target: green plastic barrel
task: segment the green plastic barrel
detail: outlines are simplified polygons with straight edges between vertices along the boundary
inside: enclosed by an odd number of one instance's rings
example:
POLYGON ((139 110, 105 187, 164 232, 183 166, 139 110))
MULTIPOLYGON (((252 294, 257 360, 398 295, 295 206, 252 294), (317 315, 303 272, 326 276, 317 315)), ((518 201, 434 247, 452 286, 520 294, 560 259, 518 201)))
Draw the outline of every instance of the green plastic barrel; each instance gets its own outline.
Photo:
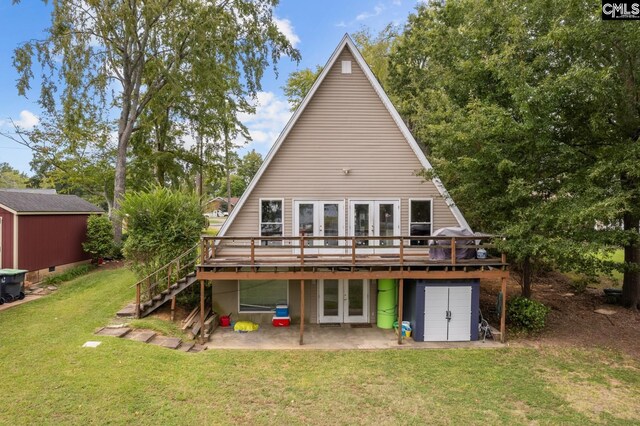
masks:
POLYGON ((377 327, 384 329, 392 329, 394 321, 397 320, 397 299, 396 280, 392 279, 379 279, 378 284, 377 313, 377 327))

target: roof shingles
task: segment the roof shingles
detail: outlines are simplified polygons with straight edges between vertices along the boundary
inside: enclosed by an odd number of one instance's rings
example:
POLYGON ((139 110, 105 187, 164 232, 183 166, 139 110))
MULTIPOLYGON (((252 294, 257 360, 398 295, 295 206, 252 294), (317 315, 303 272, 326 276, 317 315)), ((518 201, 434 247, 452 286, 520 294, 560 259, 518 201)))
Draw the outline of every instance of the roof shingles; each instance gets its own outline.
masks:
POLYGON ((0 188, 0 207, 5 207, 19 213, 27 213, 31 212, 36 213, 50 212, 55 213, 77 213, 81 212, 94 213, 102 213, 102 209, 83 199, 74 195, 46 194, 22 192, 5 191, 0 188))

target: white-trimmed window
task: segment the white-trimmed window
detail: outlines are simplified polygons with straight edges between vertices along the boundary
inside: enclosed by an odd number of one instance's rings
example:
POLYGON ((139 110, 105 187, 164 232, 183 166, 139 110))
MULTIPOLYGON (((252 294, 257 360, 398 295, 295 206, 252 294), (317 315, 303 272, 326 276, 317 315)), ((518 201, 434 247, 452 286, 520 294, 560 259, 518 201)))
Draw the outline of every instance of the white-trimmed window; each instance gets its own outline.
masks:
MULTIPOLYGON (((283 237, 284 224, 283 221, 284 213, 283 211, 284 199, 260 199, 260 236, 269 237, 283 237)), ((272 241, 262 240, 261 245, 281 245, 282 241, 272 241)))
POLYGON ((243 280, 238 282, 239 308, 239 313, 253 313, 270 312, 274 310, 277 304, 288 304, 288 280, 243 280))
MULTIPOLYGON (((409 236, 419 236, 421 237, 432 235, 432 199, 409 199, 409 236)), ((410 245, 428 245, 428 240, 413 240, 412 238, 410 245)))

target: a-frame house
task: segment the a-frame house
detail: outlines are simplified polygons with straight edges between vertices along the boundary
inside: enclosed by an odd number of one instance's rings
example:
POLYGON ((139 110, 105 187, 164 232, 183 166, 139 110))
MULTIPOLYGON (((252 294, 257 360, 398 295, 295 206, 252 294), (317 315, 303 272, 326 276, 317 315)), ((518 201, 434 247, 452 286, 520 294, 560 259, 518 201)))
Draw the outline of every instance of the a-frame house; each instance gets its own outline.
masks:
POLYGON ((482 241, 481 237, 432 237, 437 228, 456 227, 470 234, 469 226, 439 180, 426 180, 420 172, 431 167, 426 157, 350 38, 345 35, 302 103, 293 115, 265 159, 264 163, 216 237, 203 237, 201 258, 197 273, 201 286, 201 303, 204 307, 204 296, 212 293, 213 305, 218 312, 232 312, 235 318, 270 324, 275 313, 286 313, 293 324, 299 324, 302 344, 305 324, 339 323, 363 323, 390 329, 395 319, 411 322, 416 340, 472 340, 477 338, 479 278, 500 278, 504 281, 508 275, 505 258, 460 259, 454 253, 463 251, 475 253, 474 245, 482 241), (428 246, 436 241, 444 255, 435 260, 428 246), (275 312, 276 305, 287 305, 287 310, 275 312))

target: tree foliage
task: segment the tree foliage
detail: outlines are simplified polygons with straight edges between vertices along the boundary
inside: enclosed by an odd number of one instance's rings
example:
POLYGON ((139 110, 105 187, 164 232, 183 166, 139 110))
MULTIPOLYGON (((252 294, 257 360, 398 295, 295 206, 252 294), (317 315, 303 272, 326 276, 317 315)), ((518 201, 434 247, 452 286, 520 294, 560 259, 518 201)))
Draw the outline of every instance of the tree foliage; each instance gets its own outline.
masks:
POLYGON ((9 165, 9 163, 3 162, 0 165, 0 188, 14 188, 12 189, 20 188, 24 188, 27 186, 28 178, 25 174, 20 172, 9 165))
POLYGON ((112 256, 114 251, 114 247, 113 232, 110 220, 107 216, 101 215, 90 215, 87 221, 87 230, 86 241, 83 245, 83 249, 88 253, 92 255, 92 260, 97 260, 103 258, 112 256))
POLYGON ((241 179, 244 184, 245 188, 247 187, 260 168, 263 162, 263 157, 253 149, 245 154, 240 160, 237 170, 237 174, 241 179))
POLYGON ((291 111, 295 111, 302 102, 304 98, 311 88, 313 84, 322 71, 323 67, 317 64, 315 71, 309 68, 305 68, 291 73, 287 79, 286 85, 282 87, 285 95, 286 96, 291 107, 291 111))
MULTIPOLYGON (((389 59, 394 43, 398 35, 398 28, 392 24, 388 24, 381 31, 376 34, 371 32, 370 28, 364 27, 353 34, 353 40, 373 73, 381 84, 386 89, 389 59)), ((306 68, 290 73, 283 90, 293 112, 301 103, 324 68, 318 64, 314 70, 310 68, 306 68)))
MULTIPOLYGON (((152 120, 144 122, 140 118, 150 109, 157 111, 170 107, 194 125, 197 134, 210 136, 216 140, 226 140, 242 127, 237 120, 237 112, 251 112, 253 108, 248 100, 257 94, 264 70, 269 63, 275 64, 283 54, 297 59, 299 54, 279 30, 273 18, 273 10, 278 0, 233 0, 205 1, 148 0, 144 2, 69 0, 53 4, 52 23, 44 40, 27 41, 15 50, 14 65, 20 75, 17 81, 18 92, 25 96, 30 89, 37 61, 43 68, 39 104, 51 116, 60 115, 68 129, 87 130, 86 124, 101 121, 117 132, 114 181, 113 204, 116 209, 125 191, 127 155, 132 135, 144 124, 153 125, 152 120), (115 127, 108 118, 113 113, 118 117, 115 127)), ((114 225, 117 240, 120 236, 121 228, 116 220, 114 225)))
POLYGON ((127 235, 123 248, 124 257, 137 275, 142 278, 166 264, 195 245, 205 224, 205 220, 199 199, 192 194, 157 186, 145 191, 128 191, 123 200, 118 213, 126 219, 127 235))
POLYGON ((419 6, 393 50, 388 84, 415 135, 425 144, 436 170, 474 228, 507 235, 506 250, 525 276, 525 283, 536 262, 545 261, 565 269, 576 269, 586 273, 611 266, 598 261, 595 251, 623 245, 627 253, 624 285, 628 305, 640 306, 638 224, 640 220, 640 148, 639 57, 640 28, 632 22, 602 22, 597 1, 589 0, 562 3, 552 2, 452 0, 442 4, 435 2, 419 6))

